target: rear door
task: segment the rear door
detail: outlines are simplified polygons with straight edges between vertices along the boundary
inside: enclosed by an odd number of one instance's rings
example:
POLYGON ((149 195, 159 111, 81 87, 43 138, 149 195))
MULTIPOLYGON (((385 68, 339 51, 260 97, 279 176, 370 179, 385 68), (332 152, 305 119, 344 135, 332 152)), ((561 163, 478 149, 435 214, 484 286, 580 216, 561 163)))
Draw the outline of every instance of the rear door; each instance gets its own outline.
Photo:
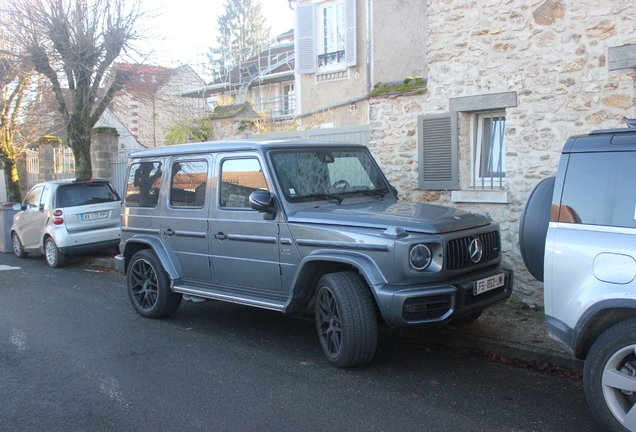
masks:
POLYGON ((218 192, 211 220, 212 247, 214 276, 218 283, 234 286, 237 291, 281 291, 281 284, 279 262, 279 214, 272 220, 268 220, 264 214, 251 209, 248 196, 255 190, 270 190, 264 171, 264 164, 258 154, 247 152, 220 157, 217 163, 218 175, 218 192))
POLYGON ((209 281, 211 277, 208 218, 209 206, 209 170, 213 160, 211 156, 202 156, 175 157, 170 162, 170 170, 168 190, 167 207, 158 224, 162 239, 172 250, 173 256, 177 259, 182 278, 192 281, 209 281))

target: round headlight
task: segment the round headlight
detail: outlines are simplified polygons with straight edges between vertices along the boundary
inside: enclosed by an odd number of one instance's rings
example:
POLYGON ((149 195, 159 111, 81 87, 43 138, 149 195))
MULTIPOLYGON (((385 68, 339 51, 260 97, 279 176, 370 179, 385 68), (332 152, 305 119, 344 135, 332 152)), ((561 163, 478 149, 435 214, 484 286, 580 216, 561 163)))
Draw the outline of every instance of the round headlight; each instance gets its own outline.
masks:
POLYGON ((419 244, 413 247, 410 252, 409 256, 409 260, 410 264, 414 269, 419 271, 424 270, 429 266, 432 260, 432 254, 430 249, 427 245, 419 244))

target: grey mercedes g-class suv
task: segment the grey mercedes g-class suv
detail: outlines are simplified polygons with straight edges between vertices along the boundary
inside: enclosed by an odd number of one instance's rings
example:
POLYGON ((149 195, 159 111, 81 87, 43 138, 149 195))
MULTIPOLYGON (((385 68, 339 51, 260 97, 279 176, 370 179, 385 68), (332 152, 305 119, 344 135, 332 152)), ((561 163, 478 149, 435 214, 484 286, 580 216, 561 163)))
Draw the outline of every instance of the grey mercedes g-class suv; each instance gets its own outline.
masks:
POLYGON ((499 225, 486 216, 435 205, 400 201, 365 145, 347 143, 294 141, 282 142, 227 141, 173 146, 131 153, 122 214, 122 240, 116 261, 119 270, 127 275, 127 289, 132 305, 141 316, 160 319, 175 312, 183 299, 197 301, 213 299, 290 313, 313 311, 319 339, 326 358, 337 367, 351 367, 369 362, 375 354, 379 317, 392 327, 399 327, 476 320, 484 309, 510 298, 514 274, 502 265, 499 225))

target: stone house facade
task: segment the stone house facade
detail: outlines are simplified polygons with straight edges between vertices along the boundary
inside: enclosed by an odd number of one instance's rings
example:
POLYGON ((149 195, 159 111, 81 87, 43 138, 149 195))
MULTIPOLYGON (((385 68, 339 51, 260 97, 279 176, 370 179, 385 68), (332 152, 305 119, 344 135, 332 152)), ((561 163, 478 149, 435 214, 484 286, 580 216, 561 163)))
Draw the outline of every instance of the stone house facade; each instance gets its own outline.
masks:
POLYGON ((501 225, 504 260, 516 270, 515 294, 521 301, 536 305, 543 304, 541 283, 533 279, 523 265, 518 244, 518 224, 525 199, 539 181, 556 173, 560 152, 568 137, 598 129, 625 127, 624 118, 636 118, 635 99, 636 77, 636 8, 634 0, 608 0, 604 2, 580 0, 543 0, 530 2, 515 0, 427 0, 428 25, 426 45, 428 72, 426 95, 378 96, 369 100, 370 147, 402 198, 454 206, 477 212, 487 212, 501 225), (442 120, 441 149, 428 138, 436 136, 435 122, 442 120), (431 168, 433 177, 439 174, 438 182, 428 182, 425 165, 430 158, 435 162, 431 168), (440 150, 447 158, 437 157, 440 150), (496 163, 484 164, 484 158, 496 163))
POLYGON ((180 96, 184 91, 202 86, 204 82, 194 71, 190 66, 180 66, 176 68, 167 68, 158 66, 131 64, 116 64, 117 68, 126 70, 130 73, 131 79, 117 95, 112 102, 110 108, 112 113, 143 147, 154 147, 163 146, 165 140, 164 131, 172 124, 188 119, 199 118, 207 113, 207 101, 203 98, 190 98, 180 96))

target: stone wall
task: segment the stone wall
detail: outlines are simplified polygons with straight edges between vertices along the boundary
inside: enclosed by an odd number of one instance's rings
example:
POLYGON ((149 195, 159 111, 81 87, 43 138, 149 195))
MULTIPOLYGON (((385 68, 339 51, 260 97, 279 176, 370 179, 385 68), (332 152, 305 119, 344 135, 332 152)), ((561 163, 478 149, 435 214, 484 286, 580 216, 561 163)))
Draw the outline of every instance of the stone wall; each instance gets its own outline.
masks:
POLYGON ((105 127, 93 129, 91 140, 91 154, 92 178, 104 178, 112 181, 112 156, 118 155, 118 140, 119 136, 115 128, 110 128, 105 127))
MULTIPOLYGON (((515 296, 526 303, 542 305, 542 284, 532 278, 522 264, 518 243, 518 226, 520 214, 527 195, 541 179, 555 174, 561 149, 569 136, 597 129, 624 127, 623 119, 636 117, 634 105, 636 69, 609 71, 607 64, 608 48, 636 43, 636 10, 634 0, 585 1, 553 0, 531 2, 516 0, 428 0, 428 93, 423 96, 408 96, 371 99, 370 104, 370 147, 402 198, 457 206, 472 211, 486 211, 501 225, 504 260, 516 270, 515 296), (450 98, 511 91, 517 92, 517 107, 506 108, 506 184, 508 204, 453 203, 450 191, 418 191, 417 115, 448 112, 450 98)), ((470 164, 469 126, 471 113, 459 113, 459 162, 461 188, 469 187, 470 164)))

